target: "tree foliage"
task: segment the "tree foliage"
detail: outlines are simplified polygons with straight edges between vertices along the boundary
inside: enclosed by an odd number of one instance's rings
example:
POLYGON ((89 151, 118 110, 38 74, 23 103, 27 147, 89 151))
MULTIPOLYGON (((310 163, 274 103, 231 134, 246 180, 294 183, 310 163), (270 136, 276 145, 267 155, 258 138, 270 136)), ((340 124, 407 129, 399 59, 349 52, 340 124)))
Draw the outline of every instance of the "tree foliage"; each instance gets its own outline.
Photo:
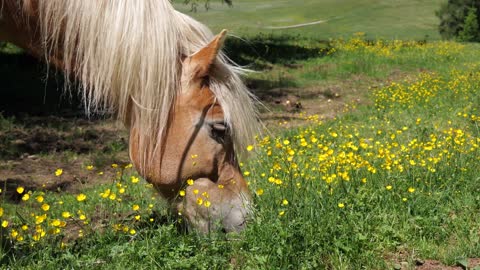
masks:
MULTIPOLYGON (((440 8, 436 13, 440 20, 439 31, 442 37, 446 39, 459 38, 460 33, 470 34, 472 29, 471 27, 475 27, 474 25, 473 18, 476 17, 476 22, 477 26, 479 25, 480 11, 480 0, 448 0, 448 2, 443 4, 440 8), (470 12, 470 16, 467 23, 467 18, 470 12), (471 14, 473 9, 474 14, 471 14)), ((476 36, 478 36, 478 26, 477 28, 477 32, 476 36)))
POLYGON ((476 42, 480 41, 479 23, 478 20, 477 13, 477 9, 473 7, 471 8, 470 8, 464 22, 463 29, 460 31, 457 39, 460 41, 469 42, 476 42))

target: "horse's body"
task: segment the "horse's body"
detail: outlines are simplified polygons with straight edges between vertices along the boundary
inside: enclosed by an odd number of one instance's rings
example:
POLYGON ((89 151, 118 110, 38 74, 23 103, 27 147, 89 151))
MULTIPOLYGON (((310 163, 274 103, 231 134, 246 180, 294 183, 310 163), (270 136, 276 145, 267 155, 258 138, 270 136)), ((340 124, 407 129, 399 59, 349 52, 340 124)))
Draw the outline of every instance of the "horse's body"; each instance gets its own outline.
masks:
POLYGON ((160 193, 175 206, 193 227, 205 232, 210 230, 216 224, 228 231, 243 229, 249 210, 250 198, 246 183, 238 166, 235 151, 245 149, 246 138, 251 138, 256 129, 256 115, 250 95, 239 78, 239 70, 228 63, 220 51, 225 35, 224 31, 216 37, 205 27, 189 17, 174 10, 168 0, 117 1, 106 0, 0 0, 0 40, 9 41, 63 70, 66 76, 79 82, 87 111, 102 109, 114 112, 130 131, 130 156, 140 174, 157 188, 160 193), (185 188, 187 179, 194 179, 194 184, 186 187, 184 199, 179 196, 179 191, 185 188))

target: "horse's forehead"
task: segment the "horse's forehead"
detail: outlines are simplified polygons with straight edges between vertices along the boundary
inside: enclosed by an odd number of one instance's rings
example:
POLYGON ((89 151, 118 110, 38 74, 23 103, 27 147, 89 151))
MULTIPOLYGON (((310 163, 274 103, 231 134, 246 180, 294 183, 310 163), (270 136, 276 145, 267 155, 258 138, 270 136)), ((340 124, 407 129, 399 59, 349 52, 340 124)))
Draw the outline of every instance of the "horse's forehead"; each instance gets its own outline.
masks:
POLYGON ((209 88, 204 86, 197 89, 192 89, 187 93, 183 95, 180 102, 181 102, 185 105, 192 106, 197 108, 202 109, 206 106, 212 105, 216 103, 216 99, 214 94, 209 88))

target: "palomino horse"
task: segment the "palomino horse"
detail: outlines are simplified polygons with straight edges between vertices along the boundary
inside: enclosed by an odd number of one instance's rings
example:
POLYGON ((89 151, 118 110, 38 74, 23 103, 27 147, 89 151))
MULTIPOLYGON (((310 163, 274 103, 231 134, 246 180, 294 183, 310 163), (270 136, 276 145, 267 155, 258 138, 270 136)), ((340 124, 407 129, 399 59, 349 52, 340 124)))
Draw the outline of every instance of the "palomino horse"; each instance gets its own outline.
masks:
POLYGON ((113 112, 130 130, 130 156, 138 172, 159 191, 188 222, 191 226, 202 232, 220 229, 235 231, 243 229, 251 206, 251 201, 246 182, 241 173, 236 157, 258 130, 256 113, 251 95, 240 79, 241 69, 231 64, 221 51, 226 31, 215 36, 203 25, 191 18, 174 10, 168 0, 117 1, 113 0, 0 0, 0 39, 11 42, 64 71, 65 76, 79 82, 87 112, 98 110, 113 112))

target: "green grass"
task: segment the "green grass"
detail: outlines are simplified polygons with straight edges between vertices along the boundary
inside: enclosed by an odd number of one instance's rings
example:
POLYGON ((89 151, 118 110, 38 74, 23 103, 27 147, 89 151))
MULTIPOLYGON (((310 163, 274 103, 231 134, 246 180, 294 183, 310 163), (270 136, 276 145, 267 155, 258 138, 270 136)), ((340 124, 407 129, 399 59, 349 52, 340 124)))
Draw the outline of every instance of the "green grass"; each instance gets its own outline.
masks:
POLYGON ((437 30, 438 20, 434 13, 444 1, 440 0, 432 0, 422 1, 416 0, 390 1, 364 0, 360 1, 350 0, 343 1, 329 0, 308 0, 304 1, 284 0, 270 0, 266 1, 252 0, 242 0, 234 1, 234 6, 230 7, 217 1, 211 1, 211 8, 207 13, 201 5, 196 13, 190 12, 190 5, 185 5, 179 0, 174 2, 177 9, 196 18, 210 27, 217 32, 224 28, 229 29, 233 35, 248 36, 254 36, 260 33, 270 33, 281 35, 299 35, 323 39, 343 37, 349 37, 358 32, 365 32, 369 38, 406 39, 419 40, 440 38, 437 30), (270 27, 286 26, 307 23, 320 20, 328 20, 328 22, 320 24, 285 30, 270 30, 265 28, 270 27))
POLYGON ((17 187, 3 187, 2 207, 5 213, 0 219, 10 221, 2 230, 3 250, 2 262, 9 268, 83 268, 196 269, 387 269, 400 262, 406 262, 413 268, 416 259, 436 259, 451 265, 463 258, 479 257, 480 204, 478 171, 480 151, 478 92, 480 88, 479 46, 475 44, 441 43, 370 43, 356 37, 349 41, 333 43, 328 52, 293 62, 301 66, 292 68, 281 63, 273 64, 270 71, 253 76, 263 76, 267 79, 280 70, 289 75, 294 84, 301 87, 351 80, 352 88, 356 85, 354 78, 359 76, 375 84, 366 95, 370 101, 367 105, 348 104, 346 113, 329 121, 322 121, 316 116, 306 116, 308 124, 302 128, 284 130, 271 137, 262 138, 254 148, 256 154, 242 166, 255 199, 255 213, 246 230, 239 234, 213 233, 205 236, 185 232, 179 220, 169 217, 163 203, 152 197, 150 188, 142 182, 133 185, 129 172, 122 174, 110 184, 82 191, 88 199, 78 203, 76 195, 47 192, 43 195, 51 208, 46 212, 35 199, 39 191, 33 191, 29 200, 14 204, 8 201, 5 193, 17 187), (41 228, 47 233, 38 242, 34 240, 36 216, 48 214, 41 228), (11 240, 12 232, 25 223, 29 225, 24 241, 11 240), (83 237, 70 239, 65 236, 78 232, 67 226, 83 225, 83 237), (55 219, 67 221, 58 234, 52 233, 55 219), (400 70, 403 76, 387 81, 395 70, 400 70), (59 216, 65 210, 75 215, 66 219, 59 216), (82 210, 87 219, 82 220, 78 210, 82 210))

